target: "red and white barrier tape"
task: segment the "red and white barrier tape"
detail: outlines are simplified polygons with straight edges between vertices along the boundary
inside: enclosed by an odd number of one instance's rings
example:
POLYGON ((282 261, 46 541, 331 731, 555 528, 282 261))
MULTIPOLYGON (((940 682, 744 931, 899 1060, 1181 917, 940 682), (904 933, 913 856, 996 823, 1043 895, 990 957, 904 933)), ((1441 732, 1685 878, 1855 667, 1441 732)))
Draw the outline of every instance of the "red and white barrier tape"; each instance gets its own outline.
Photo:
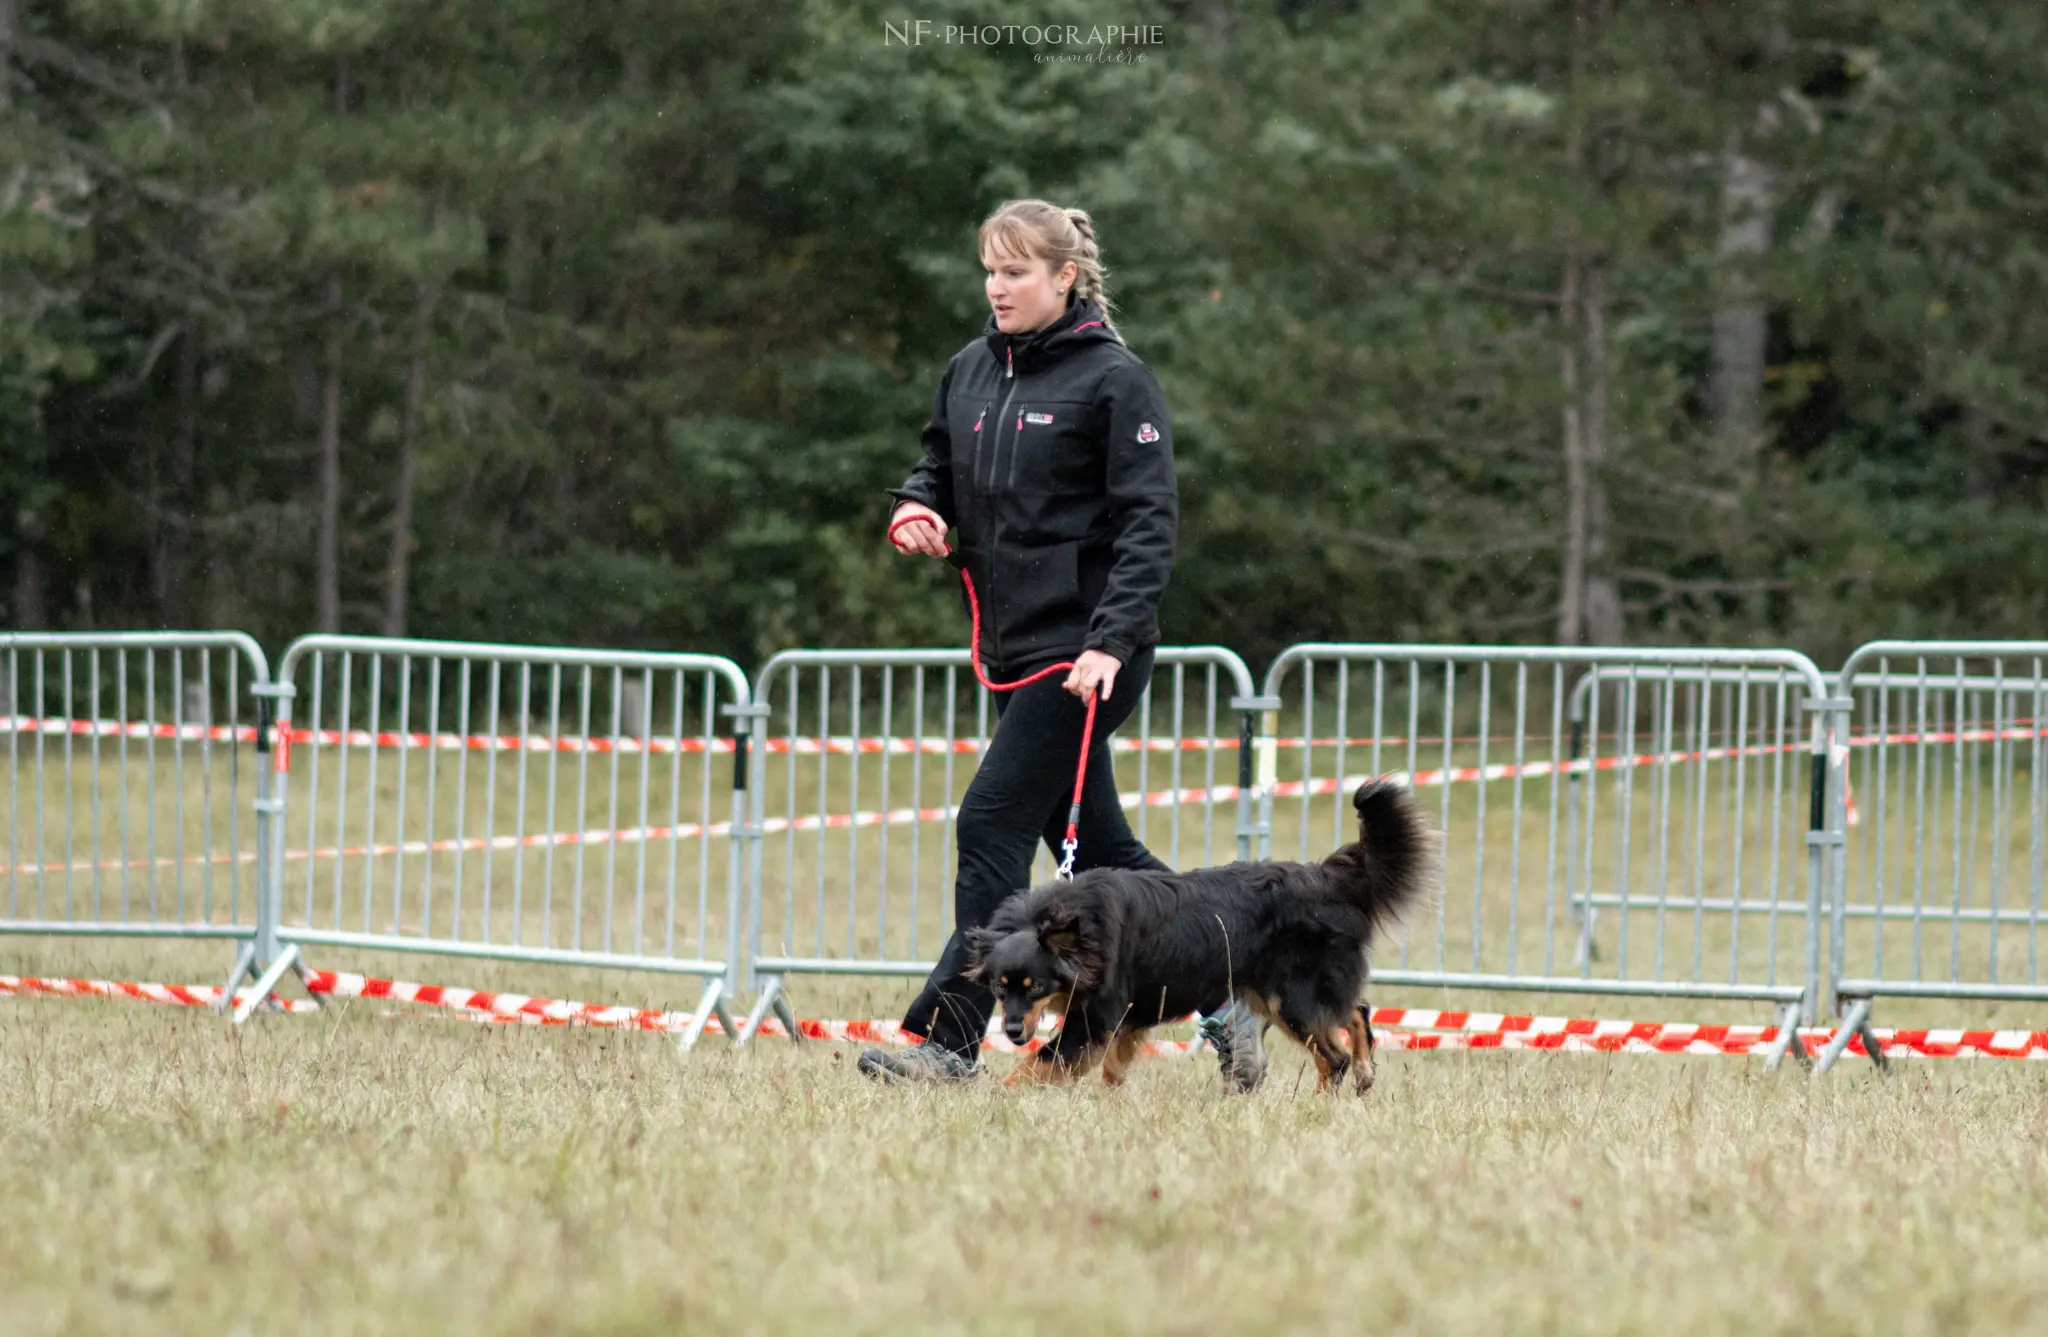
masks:
MULTIPOLYGON (((351 729, 313 729, 292 725, 281 734, 287 744, 444 751, 623 754, 726 754, 735 749, 732 738, 720 736, 671 737, 510 735, 351 729)), ((256 726, 24 716, 0 716, 0 735, 9 734, 254 743, 256 726)), ((770 754, 843 755, 977 753, 986 745, 978 738, 831 735, 823 736, 769 736, 764 745, 770 754)), ((1852 735, 1847 746, 1859 748, 1910 744, 2023 740, 2048 735, 2032 721, 2016 721, 2012 727, 1852 735)), ((1112 738, 1110 746, 1117 752, 1236 751, 1242 744, 1235 735, 1209 738, 1112 738)), ((1285 735, 1258 741, 1281 750, 1323 749, 1406 748, 1412 741, 1405 736, 1363 737, 1314 736, 1307 739, 1285 735)), ((1443 736, 1416 737, 1413 746, 1443 746, 1443 736)), ((1484 742, 1512 746, 1513 735, 1489 735, 1484 742)), ((1482 742, 1478 734, 1451 738, 1454 745, 1482 742)), ((1801 750, 1804 743, 1787 743, 1784 750, 1801 750)), ((1601 739, 1611 741, 1619 734, 1603 733, 1601 739)), ((1776 744, 1759 750, 1779 751, 1776 744)))
MULTIPOLYGON (((1380 1007, 1371 1014, 1381 1048, 1409 1050, 1523 1050, 1577 1052, 1761 1055, 1780 1037, 1778 1027, 1641 1022, 1380 1007)), ((691 1013, 592 1004, 389 980, 330 971, 311 971, 306 976, 308 991, 322 997, 377 999, 444 1008, 473 1019, 540 1025, 575 1025, 674 1033, 690 1026, 691 1013)), ((1879 1030, 1875 1031, 1888 1057, 1973 1057, 2048 1060, 2048 1031, 1992 1030, 1879 1030)), ((0 976, 0 996, 23 995, 128 999, 180 1006, 216 1006, 223 998, 218 986, 0 976)), ((908 1045, 917 1042, 891 1020, 804 1020, 798 1026, 806 1037, 820 1040, 908 1045)), ((1195 1041, 1155 1040, 1145 1046, 1150 1054, 1183 1055, 1195 1050, 1195 1041)), ((1835 1035, 1830 1028, 1801 1029, 1799 1043, 1815 1054, 1835 1035)), ((1016 1050, 993 1024, 983 1048, 1012 1052, 1016 1050)), ((286 1012, 318 1011, 316 1000, 274 1000, 286 1012)), ((1025 1049, 1035 1049, 1058 1023, 1048 1018, 1025 1049)), ((763 1035, 786 1035, 780 1023, 770 1020, 760 1030, 763 1035)), ((1850 1053, 1864 1054, 1861 1039, 1851 1039, 1850 1053)), ((235 1002, 246 1000, 247 989, 236 992, 235 1002)), ((722 1029, 712 1018, 706 1031, 722 1029)))

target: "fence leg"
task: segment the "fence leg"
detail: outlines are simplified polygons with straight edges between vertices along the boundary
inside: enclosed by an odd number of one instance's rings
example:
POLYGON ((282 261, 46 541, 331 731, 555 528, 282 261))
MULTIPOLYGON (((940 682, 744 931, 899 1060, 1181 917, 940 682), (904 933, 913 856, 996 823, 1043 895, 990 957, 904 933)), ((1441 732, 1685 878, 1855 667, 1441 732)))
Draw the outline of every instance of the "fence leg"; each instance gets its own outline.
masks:
POLYGON ((793 1010, 783 989, 781 975, 764 976, 761 990, 745 1022, 741 1027, 737 1043, 744 1046, 756 1035, 771 1009, 784 1026, 793 1042, 801 1044, 803 1037, 793 1010))
POLYGON ((708 981, 692 1014, 690 1022, 680 1038, 679 1048, 686 1052, 693 1048, 707 1028, 710 1020, 715 1014, 728 1037, 733 1034, 733 1025, 723 999, 725 984, 723 979, 714 977, 708 981))
POLYGON ((300 952, 299 947, 294 944, 285 948, 271 963, 251 988, 248 995, 232 1014, 232 1023, 239 1025, 245 1022, 273 993, 287 971, 298 966, 300 952))
POLYGON ((1866 998, 1853 1000, 1832 1038, 1819 1057, 1815 1070, 1815 1076, 1825 1074, 1846 1051, 1853 1038, 1862 1037, 1867 1053, 1881 1070, 1888 1070, 1889 1062, 1877 1042, 1869 1020, 1873 1002, 1866 998))
POLYGON ((1782 1005, 1777 1014, 1778 1036, 1766 1052, 1765 1069, 1767 1073, 1776 1071, 1789 1052, 1801 1066, 1811 1070, 1813 1061, 1799 1032, 1803 1005, 1795 1002, 1782 1005))
POLYGON ((225 1010, 232 1005, 234 993, 244 979, 248 978, 254 969, 257 948, 255 940, 242 943, 236 960, 223 987, 220 1001, 215 1006, 215 1010, 225 1010))

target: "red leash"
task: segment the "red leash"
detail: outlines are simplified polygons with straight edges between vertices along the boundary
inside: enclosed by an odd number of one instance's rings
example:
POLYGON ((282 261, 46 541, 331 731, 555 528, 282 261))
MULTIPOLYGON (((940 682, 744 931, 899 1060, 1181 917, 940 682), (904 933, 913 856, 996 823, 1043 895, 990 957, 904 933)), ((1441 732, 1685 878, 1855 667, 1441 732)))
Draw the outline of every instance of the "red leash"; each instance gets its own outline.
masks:
MULTIPOLYGON (((1063 847, 1063 857, 1055 875, 1061 880, 1071 880, 1078 841, 1078 822, 1099 692, 1092 692, 1087 699, 1083 735, 1063 847)), ((983 670, 979 650, 981 618, 976 588, 969 572, 964 567, 960 570, 971 612, 971 663, 978 682, 990 691, 1009 692, 1075 667, 1074 661, 1057 663, 1014 682, 998 683, 991 680, 983 670)), ((928 516, 912 514, 899 518, 890 524, 887 535, 893 544, 894 533, 905 524, 916 522, 933 523, 928 516)))

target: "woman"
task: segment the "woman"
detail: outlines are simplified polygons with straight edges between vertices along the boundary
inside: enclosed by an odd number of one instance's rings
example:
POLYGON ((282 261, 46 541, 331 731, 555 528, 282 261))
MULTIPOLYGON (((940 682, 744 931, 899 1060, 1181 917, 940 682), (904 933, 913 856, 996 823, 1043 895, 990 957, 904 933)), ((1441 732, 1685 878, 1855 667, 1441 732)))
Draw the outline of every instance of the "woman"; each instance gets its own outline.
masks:
MULTIPOLYGON (((988 988, 963 978, 967 931, 988 921, 1005 898, 1027 886, 1037 841, 1060 853, 1088 698, 1101 694, 1083 793, 1075 867, 1166 868, 1132 833, 1117 798, 1108 738, 1136 707, 1148 684, 1158 639, 1157 610, 1172 565, 1178 514, 1169 417, 1155 378, 1113 329, 1093 225, 1086 212, 1033 199, 1007 202, 985 221, 978 234, 992 314, 983 334, 951 359, 922 435, 923 458, 895 496, 888 535, 900 552, 946 559, 971 574, 981 606, 980 654, 988 678, 1006 684, 1067 660, 1073 668, 994 698, 1000 723, 961 804, 957 825, 956 930, 902 1026, 925 1043, 902 1050, 868 1049, 857 1066, 883 1080, 951 1080, 972 1076, 995 1000, 988 988)), ((1257 1021, 1241 1008, 1243 1023, 1212 1029, 1231 1084, 1249 1088, 1263 1072, 1257 1021)))

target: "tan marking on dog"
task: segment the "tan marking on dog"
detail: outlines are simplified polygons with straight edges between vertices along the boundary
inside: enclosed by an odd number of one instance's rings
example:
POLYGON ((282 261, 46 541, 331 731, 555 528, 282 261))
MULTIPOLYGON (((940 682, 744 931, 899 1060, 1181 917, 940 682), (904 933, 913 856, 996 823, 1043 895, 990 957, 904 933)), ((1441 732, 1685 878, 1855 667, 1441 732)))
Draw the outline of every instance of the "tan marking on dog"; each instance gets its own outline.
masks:
POLYGON ((1140 1054, 1148 1031, 1119 1031, 1104 1055, 1102 1062, 1103 1078, 1106 1085, 1119 1086, 1124 1084, 1129 1067, 1140 1054))

